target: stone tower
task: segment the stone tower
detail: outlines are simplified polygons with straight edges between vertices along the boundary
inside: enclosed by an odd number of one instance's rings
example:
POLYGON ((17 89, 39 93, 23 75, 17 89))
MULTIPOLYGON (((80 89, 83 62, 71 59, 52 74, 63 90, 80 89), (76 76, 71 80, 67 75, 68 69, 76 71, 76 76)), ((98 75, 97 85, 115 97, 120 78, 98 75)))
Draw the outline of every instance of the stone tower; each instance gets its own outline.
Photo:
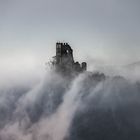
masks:
POLYGON ((61 43, 57 42, 56 44, 56 48, 55 65, 56 69, 63 72, 81 72, 86 71, 87 67, 87 63, 85 62, 84 61, 81 65, 79 62, 75 62, 74 59, 73 54, 73 50, 69 44, 67 43, 61 43))

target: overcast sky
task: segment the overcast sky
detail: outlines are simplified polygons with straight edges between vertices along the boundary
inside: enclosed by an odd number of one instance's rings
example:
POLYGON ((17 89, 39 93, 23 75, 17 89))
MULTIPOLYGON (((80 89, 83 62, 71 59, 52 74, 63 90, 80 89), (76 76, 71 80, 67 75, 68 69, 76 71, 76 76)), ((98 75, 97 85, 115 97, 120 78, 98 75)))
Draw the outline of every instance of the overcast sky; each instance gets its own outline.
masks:
POLYGON ((81 60, 88 59, 104 60, 106 63, 113 64, 124 64, 129 63, 140 60, 140 0, 0 0, 0 63, 1 67, 13 68, 15 66, 20 66, 19 68, 26 66, 31 67, 38 63, 44 67, 44 63, 53 55, 55 54, 55 45, 56 41, 64 41, 69 42, 74 49, 76 58, 81 60))

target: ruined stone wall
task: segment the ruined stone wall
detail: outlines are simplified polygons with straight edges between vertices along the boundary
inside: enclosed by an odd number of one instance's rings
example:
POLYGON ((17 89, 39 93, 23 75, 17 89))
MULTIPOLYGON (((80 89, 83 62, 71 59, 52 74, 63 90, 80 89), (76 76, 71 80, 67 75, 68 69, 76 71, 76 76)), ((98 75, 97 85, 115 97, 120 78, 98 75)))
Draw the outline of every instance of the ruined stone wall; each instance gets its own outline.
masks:
POLYGON ((74 71, 77 72, 81 72, 86 71, 87 67, 87 63, 85 62, 84 61, 81 65, 79 62, 75 62, 74 59, 73 54, 73 50, 69 44, 67 43, 63 43, 57 42, 56 45, 56 66, 57 70, 64 72, 65 71, 70 72, 74 71))

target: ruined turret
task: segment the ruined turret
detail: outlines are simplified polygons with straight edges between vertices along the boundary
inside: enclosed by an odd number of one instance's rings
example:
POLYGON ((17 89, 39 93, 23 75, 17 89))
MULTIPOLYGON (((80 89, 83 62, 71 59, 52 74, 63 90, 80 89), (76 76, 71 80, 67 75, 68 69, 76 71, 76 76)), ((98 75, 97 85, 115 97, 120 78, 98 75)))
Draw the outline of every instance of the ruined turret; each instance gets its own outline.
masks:
POLYGON ((88 63, 84 62, 81 64, 79 62, 75 62, 74 60, 73 53, 73 49, 71 47, 68 43, 63 43, 57 42, 56 45, 56 57, 55 55, 53 63, 56 70, 57 71, 64 73, 70 73, 74 72, 79 73, 87 70, 87 64, 88 63))

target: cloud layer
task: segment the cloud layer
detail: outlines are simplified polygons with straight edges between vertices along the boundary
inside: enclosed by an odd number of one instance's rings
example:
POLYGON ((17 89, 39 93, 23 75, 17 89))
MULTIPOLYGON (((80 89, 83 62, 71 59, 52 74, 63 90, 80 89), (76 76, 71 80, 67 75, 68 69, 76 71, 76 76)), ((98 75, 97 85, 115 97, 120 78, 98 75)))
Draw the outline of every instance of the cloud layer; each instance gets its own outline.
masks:
POLYGON ((140 85, 138 81, 132 81, 127 79, 120 76, 110 76, 105 79, 102 77, 94 75, 89 72, 81 74, 73 79, 71 80, 56 73, 52 71, 47 73, 45 78, 38 83, 40 84, 30 85, 22 84, 20 86, 14 83, 11 87, 1 87, 0 100, 0 140, 44 140, 44 139, 51 140, 78 140, 93 139, 97 140, 105 138, 106 139, 124 140, 129 138, 136 140, 140 138, 139 134, 140 130, 140 123, 139 119, 140 115, 139 107, 140 107, 139 99, 140 85))

